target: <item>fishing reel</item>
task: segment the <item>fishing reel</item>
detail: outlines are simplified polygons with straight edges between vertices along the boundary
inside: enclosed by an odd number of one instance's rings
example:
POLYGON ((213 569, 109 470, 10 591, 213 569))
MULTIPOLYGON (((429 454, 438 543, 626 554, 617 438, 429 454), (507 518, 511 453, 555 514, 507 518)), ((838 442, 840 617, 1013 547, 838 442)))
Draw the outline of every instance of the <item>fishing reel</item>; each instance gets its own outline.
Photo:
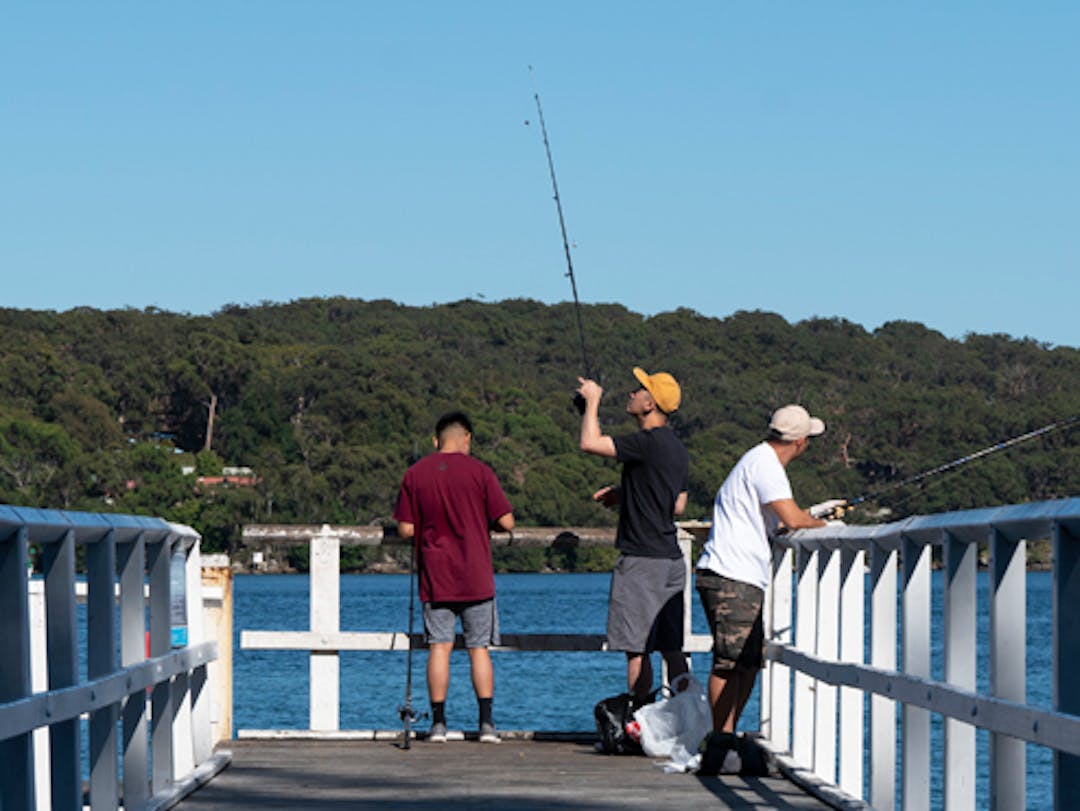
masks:
POLYGON ((398 712, 400 718, 402 722, 411 725, 427 718, 428 712, 418 712, 410 705, 399 705, 398 712))
POLYGON ((405 750, 409 750, 411 746, 412 728, 416 723, 428 717, 428 712, 419 713, 412 707, 410 703, 398 706, 398 713, 403 725, 403 741, 400 747, 405 750))
POLYGON ((831 520, 842 520, 844 517, 853 507, 847 499, 831 499, 812 506, 808 511, 812 517, 828 521, 831 520))

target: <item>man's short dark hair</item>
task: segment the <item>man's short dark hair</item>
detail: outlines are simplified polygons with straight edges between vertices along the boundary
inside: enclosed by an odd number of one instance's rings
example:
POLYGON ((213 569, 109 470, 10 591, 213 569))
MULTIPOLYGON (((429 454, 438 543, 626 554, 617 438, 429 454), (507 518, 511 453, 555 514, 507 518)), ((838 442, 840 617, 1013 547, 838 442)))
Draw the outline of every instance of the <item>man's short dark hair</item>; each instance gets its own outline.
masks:
POLYGON ((471 421, 465 413, 460 411, 455 411, 443 415, 437 422, 435 428, 435 437, 441 437, 444 431, 451 426, 455 425, 459 426, 467 432, 471 434, 473 430, 471 421))

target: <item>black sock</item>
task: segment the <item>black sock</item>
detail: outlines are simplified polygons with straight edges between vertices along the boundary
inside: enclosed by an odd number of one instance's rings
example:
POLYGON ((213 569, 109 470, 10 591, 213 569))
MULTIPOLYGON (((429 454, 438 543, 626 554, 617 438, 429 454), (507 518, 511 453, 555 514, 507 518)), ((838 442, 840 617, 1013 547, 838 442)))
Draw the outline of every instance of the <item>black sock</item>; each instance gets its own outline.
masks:
POLYGON ((492 714, 492 698, 478 698, 479 712, 479 724, 482 725, 486 723, 493 725, 492 714))
POLYGON ((431 702, 432 712, 432 723, 441 723, 445 724, 445 701, 440 702, 431 702))

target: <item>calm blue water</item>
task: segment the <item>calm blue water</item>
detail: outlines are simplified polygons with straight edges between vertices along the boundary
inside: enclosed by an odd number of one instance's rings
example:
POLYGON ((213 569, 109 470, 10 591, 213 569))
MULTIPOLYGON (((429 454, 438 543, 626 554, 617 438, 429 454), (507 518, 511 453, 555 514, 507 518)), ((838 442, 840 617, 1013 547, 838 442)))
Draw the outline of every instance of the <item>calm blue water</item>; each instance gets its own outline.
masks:
MULTIPOLYGON (((1030 572, 1027 576, 1026 679, 1027 703, 1049 709, 1052 705, 1052 574, 1048 572, 1030 572)), ((1026 772, 1027 806, 1030 810, 1053 808, 1052 785, 1052 751, 1044 747, 1028 744, 1026 748, 1026 772)), ((977 579, 978 620, 976 647, 978 660, 976 678, 978 692, 989 693, 989 578, 987 572, 979 571, 977 579)), ((944 666, 942 653, 943 635, 941 612, 943 579, 942 572, 932 572, 933 605, 932 610, 932 677, 944 681, 944 666)), ((978 729, 976 733, 977 757, 976 780, 979 808, 989 808, 989 733, 978 729)), ((933 807, 941 807, 942 777, 936 766, 944 761, 941 716, 931 715, 932 776, 931 791, 933 807)))
MULTIPOLYGON (((235 580, 234 718, 236 728, 308 728, 308 655, 304 652, 239 650, 239 630, 303 630, 309 625, 307 576, 242 576, 235 580)), ((594 729, 592 707, 599 699, 625 690, 625 661, 621 654, 582 652, 552 653, 492 652, 496 680, 495 715, 497 724, 506 729, 585 731, 594 729)), ((605 633, 609 574, 540 575, 510 574, 496 576, 501 629, 505 633, 605 633)), ((404 699, 407 654, 403 652, 342 652, 340 725, 344 729, 399 729, 397 709, 404 699)), ((406 630, 408 621, 408 578, 404 575, 343 575, 341 579, 341 629, 353 631, 406 630)), ((467 652, 453 651, 446 719, 452 728, 473 729, 476 725, 476 703, 470 682, 467 652)), ((426 653, 413 651, 413 706, 421 710, 429 709, 425 675, 426 653)), ((695 655, 694 672, 707 674, 708 654, 695 655)), ((695 602, 695 627, 707 627, 699 607, 695 602)), ((423 629, 418 602, 414 619, 416 632, 423 629)), ((756 695, 748 712, 757 717, 756 695)), ((654 655, 654 666, 659 674, 659 657, 654 655)))
MULTIPOLYGON (((305 630, 309 625, 308 577, 297 575, 239 575, 235 579, 234 722, 236 729, 304 729, 308 727, 308 656, 305 652, 240 650, 240 630, 305 630)), ((492 652, 496 676, 495 719, 503 729, 581 731, 593 729, 592 708, 597 700, 625 689, 625 665, 621 653, 532 653, 492 652)), ((504 633, 604 633, 609 574, 513 574, 496 576, 501 625, 504 633)), ((399 729, 397 709, 404 701, 406 652, 342 652, 340 725, 342 729, 399 729)), ((406 575, 343 575, 341 579, 341 629, 352 631, 405 630, 408 621, 409 583, 406 575)), ((1049 707, 1051 703, 1051 574, 1028 573, 1027 684, 1029 703, 1049 707)), ((453 652, 447 714, 450 727, 469 730, 476 726, 476 705, 469 678, 467 653, 453 652)), ((1027 746, 1028 809, 1051 807, 1051 752, 1043 747, 1027 746)), ((978 688, 989 690, 987 576, 980 571, 978 584, 980 605, 978 688)), ((933 572, 933 677, 942 679, 940 603, 941 574, 933 572)), ((988 808, 988 734, 978 732, 978 808, 988 808)), ((428 710, 424 670, 427 656, 421 651, 413 653, 413 706, 428 710)), ((740 725, 744 729, 758 728, 758 694, 755 688, 740 725)), ((940 717, 932 716, 932 763, 943 761, 940 717)), ((709 666, 709 654, 695 654, 691 668, 704 681, 709 666)), ((932 780, 932 806, 941 806, 941 771, 932 780)), ((707 633, 707 625, 695 598, 694 632, 707 633)), ((423 624, 417 606, 414 622, 418 632, 423 624)))

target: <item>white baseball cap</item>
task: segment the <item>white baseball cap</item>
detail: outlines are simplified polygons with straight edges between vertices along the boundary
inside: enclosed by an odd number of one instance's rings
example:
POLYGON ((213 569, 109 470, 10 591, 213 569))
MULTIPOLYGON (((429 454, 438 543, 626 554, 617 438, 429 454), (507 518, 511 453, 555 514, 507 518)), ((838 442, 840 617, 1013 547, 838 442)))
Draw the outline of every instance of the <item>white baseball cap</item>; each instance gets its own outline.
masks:
POLYGON ((776 410, 773 414, 769 424, 770 431, 776 438, 787 441, 795 440, 810 436, 817 436, 825 432, 825 424, 821 419, 811 416, 804 407, 794 404, 790 404, 776 410))

